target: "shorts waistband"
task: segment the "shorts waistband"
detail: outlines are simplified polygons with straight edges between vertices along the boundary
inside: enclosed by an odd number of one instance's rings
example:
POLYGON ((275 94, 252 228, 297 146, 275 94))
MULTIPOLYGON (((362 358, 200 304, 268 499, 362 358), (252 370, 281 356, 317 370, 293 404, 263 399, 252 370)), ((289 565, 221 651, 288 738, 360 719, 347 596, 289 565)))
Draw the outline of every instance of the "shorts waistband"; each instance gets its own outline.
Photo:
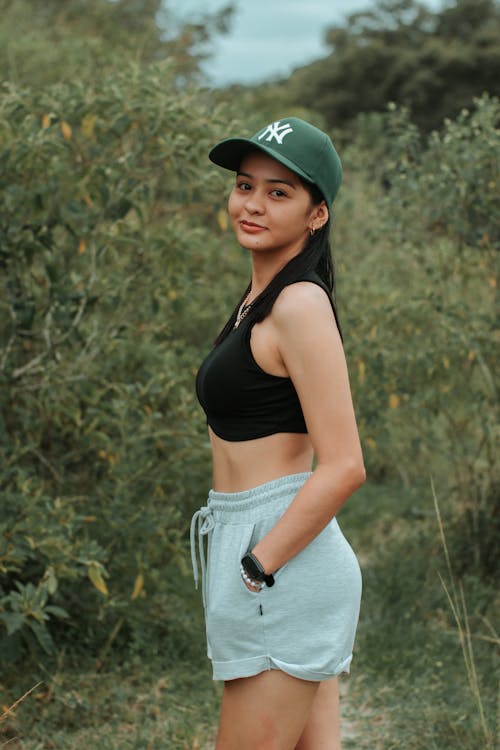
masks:
POLYGON ((222 492, 211 489, 208 496, 208 506, 217 520, 229 522, 232 516, 235 522, 244 522, 243 516, 250 512, 253 519, 257 510, 282 499, 288 499, 297 492, 313 472, 304 472, 291 475, 283 476, 249 489, 238 492, 222 492))

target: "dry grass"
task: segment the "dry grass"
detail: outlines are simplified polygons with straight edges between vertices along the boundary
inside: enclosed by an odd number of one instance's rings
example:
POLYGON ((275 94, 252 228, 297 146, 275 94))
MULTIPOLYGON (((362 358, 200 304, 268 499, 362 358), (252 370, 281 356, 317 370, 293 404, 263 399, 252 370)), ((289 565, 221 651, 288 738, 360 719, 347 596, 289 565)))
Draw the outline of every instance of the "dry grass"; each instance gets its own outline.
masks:
MULTIPOLYGON (((432 479, 431 485, 434 504, 441 541, 445 557, 448 577, 448 581, 438 572, 439 578, 453 615, 462 652, 465 669, 470 690, 477 708, 484 741, 484 750, 494 750, 494 744, 493 733, 488 726, 474 654, 473 641, 474 636, 471 631, 465 596, 462 583, 455 580, 443 522, 437 497, 432 479)), ((484 640, 497 646, 500 646, 500 640, 489 620, 484 620, 492 632, 492 637, 478 636, 484 640)))

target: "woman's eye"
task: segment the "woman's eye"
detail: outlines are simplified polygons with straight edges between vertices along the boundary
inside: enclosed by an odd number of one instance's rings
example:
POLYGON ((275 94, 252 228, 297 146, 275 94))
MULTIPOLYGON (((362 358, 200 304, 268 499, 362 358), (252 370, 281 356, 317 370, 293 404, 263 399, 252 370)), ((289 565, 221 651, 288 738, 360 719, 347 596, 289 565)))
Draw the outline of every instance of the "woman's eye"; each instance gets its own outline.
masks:
POLYGON ((286 197, 287 194, 282 190, 278 189, 276 189, 272 191, 272 195, 273 195, 276 197, 286 197))
POLYGON ((237 188, 245 191, 251 189, 251 187, 248 183, 244 182, 241 182, 237 183, 237 188))

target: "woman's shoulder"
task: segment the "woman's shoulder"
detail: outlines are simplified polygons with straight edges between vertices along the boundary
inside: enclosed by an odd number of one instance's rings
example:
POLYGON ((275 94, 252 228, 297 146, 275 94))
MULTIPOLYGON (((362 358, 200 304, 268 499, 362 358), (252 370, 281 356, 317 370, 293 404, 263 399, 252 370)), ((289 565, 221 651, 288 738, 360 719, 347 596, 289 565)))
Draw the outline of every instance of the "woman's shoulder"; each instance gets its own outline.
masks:
POLYGON ((280 291, 273 306, 272 313, 273 318, 279 323, 282 318, 294 321, 298 318, 302 321, 318 315, 322 316, 326 314, 331 315, 332 305, 331 296, 326 285, 318 276, 317 279, 306 277, 291 281, 280 291))
POLYGON ((297 332, 306 330, 308 326, 313 325, 321 321, 330 322, 333 317, 342 341, 343 336, 333 296, 328 286, 316 272, 308 272, 293 280, 287 282, 276 298, 270 315, 278 327, 284 326, 294 328, 297 332))

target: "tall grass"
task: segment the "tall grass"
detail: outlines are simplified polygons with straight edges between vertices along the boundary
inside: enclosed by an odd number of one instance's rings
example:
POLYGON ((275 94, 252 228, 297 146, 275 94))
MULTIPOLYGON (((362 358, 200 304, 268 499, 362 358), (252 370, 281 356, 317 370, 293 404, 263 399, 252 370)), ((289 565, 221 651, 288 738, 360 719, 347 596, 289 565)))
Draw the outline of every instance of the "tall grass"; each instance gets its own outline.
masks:
MULTIPOLYGON (((473 640, 462 582, 455 580, 443 522, 433 481, 431 477, 431 488, 441 541, 446 563, 448 578, 447 582, 439 571, 438 576, 445 593, 454 618, 462 652, 468 683, 479 713, 480 725, 484 736, 485 750, 494 750, 493 741, 493 733, 489 728, 483 703, 473 647, 473 640)), ((500 646, 500 639, 489 621, 485 619, 485 623, 494 635, 488 641, 500 646)))

